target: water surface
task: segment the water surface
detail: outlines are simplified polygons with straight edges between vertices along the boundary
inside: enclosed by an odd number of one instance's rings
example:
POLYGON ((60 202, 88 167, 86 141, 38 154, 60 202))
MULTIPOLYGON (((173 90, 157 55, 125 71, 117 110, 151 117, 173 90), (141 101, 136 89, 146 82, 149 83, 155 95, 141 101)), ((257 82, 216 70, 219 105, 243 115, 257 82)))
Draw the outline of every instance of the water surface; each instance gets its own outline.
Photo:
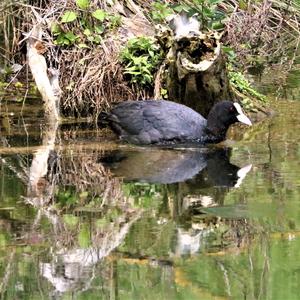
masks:
POLYGON ((40 109, 34 110, 28 102, 21 112, 21 105, 2 105, 1 110, 0 237, 0 291, 2 299, 299 299, 300 273, 300 124, 300 101, 277 101, 273 105, 276 115, 249 128, 237 127, 231 132, 230 139, 218 146, 169 149, 120 145, 89 124, 68 124, 56 129, 43 123, 40 109))

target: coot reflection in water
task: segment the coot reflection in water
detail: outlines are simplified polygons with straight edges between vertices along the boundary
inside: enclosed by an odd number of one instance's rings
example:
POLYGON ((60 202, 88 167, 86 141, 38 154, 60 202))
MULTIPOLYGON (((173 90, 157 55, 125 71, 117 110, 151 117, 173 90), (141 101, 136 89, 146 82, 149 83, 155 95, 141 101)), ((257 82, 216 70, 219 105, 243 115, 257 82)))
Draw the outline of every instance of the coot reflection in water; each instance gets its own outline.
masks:
POLYGON ((228 187, 239 186, 242 180, 251 169, 251 164, 241 168, 230 163, 230 149, 222 148, 209 148, 187 149, 182 150, 178 149, 136 148, 133 150, 117 150, 106 152, 100 159, 104 166, 108 167, 116 177, 122 177, 126 182, 135 181, 140 182, 168 184, 172 183, 183 182, 189 179, 196 178, 197 182, 205 186, 224 186, 228 187))

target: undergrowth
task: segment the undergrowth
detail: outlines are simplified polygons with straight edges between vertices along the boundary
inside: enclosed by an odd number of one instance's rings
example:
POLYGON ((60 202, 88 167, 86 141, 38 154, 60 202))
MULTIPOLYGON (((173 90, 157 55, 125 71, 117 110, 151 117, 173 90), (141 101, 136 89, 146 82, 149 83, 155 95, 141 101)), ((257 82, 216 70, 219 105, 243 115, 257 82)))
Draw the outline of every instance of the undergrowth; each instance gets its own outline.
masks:
POLYGON ((124 63, 125 67, 124 74, 128 75, 131 83, 139 84, 144 87, 153 85, 154 76, 153 75, 155 72, 163 57, 163 53, 160 47, 153 38, 141 36, 136 38, 130 39, 127 43, 126 47, 121 50, 120 59, 124 63))
POLYGON ((165 22, 167 17, 173 14, 180 13, 178 14, 184 13, 190 16, 196 16, 201 24, 201 30, 216 29, 221 29, 225 27, 223 21, 227 15, 223 11, 219 9, 219 5, 226 1, 222 0, 189 0, 175 3, 161 3, 161 1, 156 1, 152 4, 152 8, 150 12, 150 16, 154 22, 159 23, 165 22))
POLYGON ((236 59, 237 56, 234 50, 230 47, 223 46, 223 51, 227 56, 227 67, 229 80, 231 86, 235 92, 241 99, 243 106, 246 110, 255 110, 253 102, 251 99, 254 99, 258 101, 262 104, 266 104, 267 100, 266 96, 260 93, 253 87, 249 81, 239 69, 239 65, 236 59))
POLYGON ((245 99, 253 97, 264 99, 252 89, 251 85, 247 83, 241 73, 249 68, 273 63, 281 65, 288 72, 292 63, 286 63, 287 54, 298 48, 300 11, 295 2, 285 1, 191 0, 146 1, 140 0, 125 1, 109 0, 50 0, 44 1, 32 0, 31 5, 13 1, 6 7, 6 2, 0 4, 0 22, 5 25, 0 28, 0 35, 3 39, 1 46, 4 50, 2 56, 6 65, 12 65, 17 62, 24 65, 24 55, 21 51, 23 38, 26 51, 26 32, 30 32, 33 23, 40 22, 45 26, 45 35, 43 39, 47 49, 45 55, 51 67, 60 68, 60 85, 63 91, 62 100, 62 109, 68 115, 75 111, 80 116, 83 110, 86 114, 95 114, 115 102, 127 99, 145 99, 153 96, 154 78, 162 60, 161 51, 156 44, 136 36, 154 36, 154 24, 166 23, 166 19, 170 14, 186 12, 189 16, 196 14, 201 23, 202 30, 215 29, 224 31, 222 42, 231 47, 236 52, 234 71, 229 70, 231 83, 237 92, 246 94, 245 99), (43 23, 39 18, 43 19, 48 21, 43 23), (25 36, 21 36, 22 31, 25 36))
POLYGON ((266 96, 260 93, 252 87, 250 83, 246 78, 241 72, 236 71, 232 70, 229 66, 229 71, 228 73, 231 86, 242 98, 241 103, 242 101, 243 107, 247 110, 255 110, 254 105, 251 100, 252 99, 258 100, 262 104, 266 103, 267 99, 266 96))
POLYGON ((51 25, 51 31, 54 37, 54 44, 61 46, 70 46, 75 45, 81 48, 87 48, 94 44, 99 45, 106 34, 115 29, 121 25, 121 16, 118 14, 112 14, 107 12, 102 9, 96 8, 91 5, 90 1, 86 0, 77 0, 75 9, 65 11, 61 17, 51 25), (77 21, 77 26, 67 26, 77 21))

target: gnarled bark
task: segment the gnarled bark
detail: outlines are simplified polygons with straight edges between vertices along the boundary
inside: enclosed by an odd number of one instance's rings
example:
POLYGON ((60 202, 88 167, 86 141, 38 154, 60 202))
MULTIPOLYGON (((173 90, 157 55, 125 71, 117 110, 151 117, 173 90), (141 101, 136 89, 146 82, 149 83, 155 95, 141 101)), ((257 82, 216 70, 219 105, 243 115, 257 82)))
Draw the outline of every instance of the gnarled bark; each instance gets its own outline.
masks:
POLYGON ((168 57, 168 72, 167 87, 170 100, 184 104, 192 108, 200 113, 204 116, 206 116, 215 102, 222 100, 233 100, 233 93, 230 88, 224 56, 222 54, 220 39, 220 35, 216 32, 212 32, 202 33, 199 29, 199 22, 194 18, 187 18, 184 14, 173 18, 170 22, 170 26, 173 30, 173 34, 171 38, 171 48, 168 57))

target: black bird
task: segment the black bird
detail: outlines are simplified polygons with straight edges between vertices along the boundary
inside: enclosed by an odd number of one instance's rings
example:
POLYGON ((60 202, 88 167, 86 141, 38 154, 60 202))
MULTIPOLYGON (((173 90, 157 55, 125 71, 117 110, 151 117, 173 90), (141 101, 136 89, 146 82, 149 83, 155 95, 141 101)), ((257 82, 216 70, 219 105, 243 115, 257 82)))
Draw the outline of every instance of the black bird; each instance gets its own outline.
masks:
POLYGON ((230 125, 237 122, 241 122, 250 126, 252 124, 248 117, 244 114, 239 104, 228 101, 219 102, 214 105, 208 115, 207 120, 202 116, 187 106, 173 102, 162 100, 146 100, 144 101, 129 101, 123 102, 114 107, 109 113, 102 112, 99 117, 99 123, 101 127, 109 126, 122 140, 130 143, 143 145, 150 144, 179 143, 189 142, 208 143, 217 143, 225 140, 227 131, 230 125))

